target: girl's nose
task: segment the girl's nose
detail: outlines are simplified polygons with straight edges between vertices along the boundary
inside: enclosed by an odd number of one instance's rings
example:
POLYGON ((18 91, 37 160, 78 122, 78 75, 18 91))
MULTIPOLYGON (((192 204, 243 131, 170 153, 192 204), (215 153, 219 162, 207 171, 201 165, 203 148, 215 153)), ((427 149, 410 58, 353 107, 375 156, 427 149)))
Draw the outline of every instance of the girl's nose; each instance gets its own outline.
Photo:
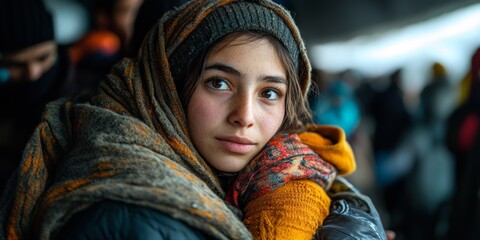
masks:
POLYGON ((249 128, 254 125, 254 107, 252 97, 246 96, 239 96, 235 99, 234 99, 232 104, 231 105, 230 113, 228 119, 229 123, 235 126, 249 128))

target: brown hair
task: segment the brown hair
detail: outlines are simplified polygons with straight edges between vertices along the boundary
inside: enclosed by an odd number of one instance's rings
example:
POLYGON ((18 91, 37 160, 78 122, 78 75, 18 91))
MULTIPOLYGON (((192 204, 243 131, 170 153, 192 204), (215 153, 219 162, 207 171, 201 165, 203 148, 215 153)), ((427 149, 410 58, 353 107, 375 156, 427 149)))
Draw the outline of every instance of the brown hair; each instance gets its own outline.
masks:
POLYGON ((287 72, 287 89, 285 106, 286 108, 284 119, 279 131, 294 132, 304 131, 305 125, 312 122, 311 114, 306 97, 303 95, 299 81, 299 74, 291 57, 287 50, 279 40, 267 33, 256 31, 241 31, 229 34, 220 39, 208 48, 202 51, 188 64, 186 74, 183 81, 185 84, 182 92, 179 93, 183 106, 186 110, 187 108, 191 97, 199 82, 200 77, 203 71, 205 62, 212 49, 220 44, 223 44, 220 48, 224 47, 239 36, 244 35, 250 36, 247 41, 255 41, 261 39, 266 39, 273 45, 285 67, 287 72))

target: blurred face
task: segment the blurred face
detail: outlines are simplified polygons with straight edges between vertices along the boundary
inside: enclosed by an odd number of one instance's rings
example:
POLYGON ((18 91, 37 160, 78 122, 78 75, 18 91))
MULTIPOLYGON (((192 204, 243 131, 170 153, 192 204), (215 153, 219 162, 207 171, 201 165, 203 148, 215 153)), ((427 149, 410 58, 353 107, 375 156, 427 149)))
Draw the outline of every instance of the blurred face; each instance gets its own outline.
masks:
POLYGON ((122 35, 123 41, 125 41, 127 46, 133 32, 134 23, 136 18, 136 16, 140 7, 144 0, 117 0, 117 1, 114 7, 113 14, 113 21, 115 29, 122 35))
POLYGON ((10 76, 10 81, 14 82, 35 81, 37 80, 54 65, 57 57, 57 44, 53 41, 42 42, 12 54, 8 54, 0 59, 0 66, 9 70, 10 76))
POLYGON ((247 40, 245 36, 241 36, 225 45, 218 45, 209 53, 197 87, 194 91, 187 107, 187 116, 191 135, 194 143, 199 152, 212 166, 221 171, 228 172, 238 172, 247 165, 276 133, 282 124, 285 114, 285 97, 287 90, 287 79, 286 70, 272 44, 267 39, 247 40))

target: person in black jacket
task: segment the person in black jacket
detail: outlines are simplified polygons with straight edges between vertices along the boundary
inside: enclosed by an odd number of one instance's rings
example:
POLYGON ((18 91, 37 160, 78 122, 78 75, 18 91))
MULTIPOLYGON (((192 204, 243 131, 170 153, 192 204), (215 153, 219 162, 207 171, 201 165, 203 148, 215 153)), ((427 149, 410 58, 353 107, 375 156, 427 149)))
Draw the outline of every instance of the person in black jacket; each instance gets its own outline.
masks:
POLYGON ((0 10, 0 147, 0 192, 2 191, 6 181, 10 174, 17 165, 25 145, 39 121, 46 102, 60 97, 68 78, 69 62, 65 49, 58 46, 54 38, 54 27, 51 14, 44 8, 43 1, 33 0, 7 0, 2 2, 0 10))
POLYGON ((479 235, 480 231, 478 227, 480 223, 480 203, 479 199, 480 187, 480 176, 477 172, 479 165, 478 157, 480 153, 480 51, 479 47, 473 55, 471 60, 469 93, 465 102, 464 102, 453 111, 448 120, 446 135, 447 146, 454 156, 455 160, 455 187, 451 210, 451 214, 448 232, 448 239, 477 239, 479 235))

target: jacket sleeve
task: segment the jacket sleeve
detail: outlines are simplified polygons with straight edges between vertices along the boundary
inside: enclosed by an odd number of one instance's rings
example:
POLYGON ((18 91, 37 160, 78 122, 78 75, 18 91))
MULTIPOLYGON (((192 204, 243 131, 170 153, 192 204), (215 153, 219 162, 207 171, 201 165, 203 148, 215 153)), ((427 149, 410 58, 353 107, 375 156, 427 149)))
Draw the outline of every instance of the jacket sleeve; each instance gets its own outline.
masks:
POLYGON ((370 198, 362 194, 347 181, 342 177, 338 177, 329 192, 332 202, 329 214, 324 221, 323 226, 319 228, 314 239, 321 240, 343 240, 341 239, 356 240, 368 239, 375 240, 387 240, 386 235, 381 220, 377 211, 370 198))
POLYGON ((324 190, 316 183, 310 180, 295 180, 286 183, 272 191, 255 199, 247 204, 244 211, 244 223, 252 234, 255 239, 306 239, 311 240, 319 226, 321 226, 324 219, 328 214, 330 203, 330 199, 324 190))
POLYGON ((81 240, 98 239, 144 239, 199 240, 208 239, 202 232, 188 225, 165 214, 150 208, 116 201, 106 200, 98 203, 74 215, 60 230, 55 239, 81 240))

